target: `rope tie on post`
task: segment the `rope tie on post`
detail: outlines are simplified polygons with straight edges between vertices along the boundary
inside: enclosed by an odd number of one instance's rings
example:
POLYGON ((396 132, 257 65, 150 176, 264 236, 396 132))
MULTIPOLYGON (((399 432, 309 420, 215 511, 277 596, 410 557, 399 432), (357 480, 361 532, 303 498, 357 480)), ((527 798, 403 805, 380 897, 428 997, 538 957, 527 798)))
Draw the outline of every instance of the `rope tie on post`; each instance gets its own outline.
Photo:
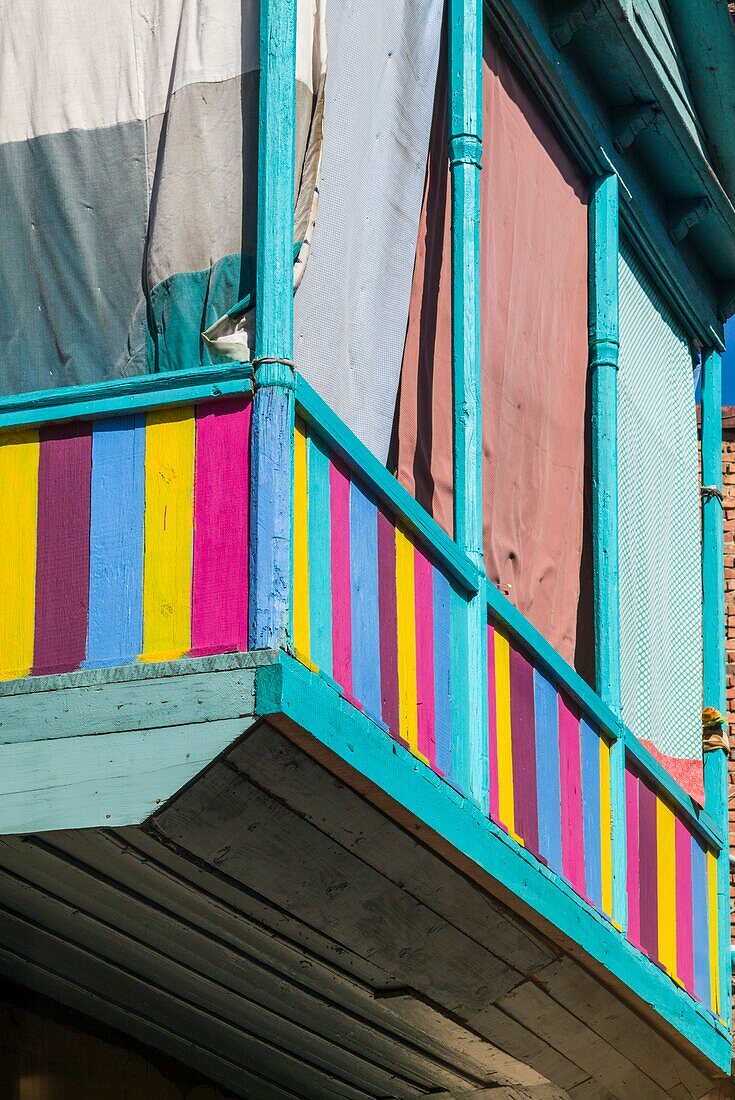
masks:
POLYGON ((703 752, 707 753, 722 750, 729 755, 730 745, 726 721, 722 714, 714 707, 706 707, 702 712, 703 752))
POLYGON ((702 485, 700 488, 700 493, 703 503, 705 503, 713 499, 717 499, 722 506, 723 502, 723 495, 721 490, 715 485, 702 485))

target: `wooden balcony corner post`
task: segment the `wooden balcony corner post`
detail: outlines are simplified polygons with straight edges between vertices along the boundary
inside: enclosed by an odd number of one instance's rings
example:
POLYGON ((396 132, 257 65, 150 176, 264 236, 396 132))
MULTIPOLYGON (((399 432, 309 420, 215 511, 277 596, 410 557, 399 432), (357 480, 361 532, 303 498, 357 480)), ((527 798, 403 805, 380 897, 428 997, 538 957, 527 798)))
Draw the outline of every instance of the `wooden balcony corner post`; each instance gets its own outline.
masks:
POLYGON ((467 617, 467 729, 456 746, 460 782, 471 799, 487 812, 488 798, 487 673, 487 608, 483 560, 482 483, 482 412, 480 335, 480 172, 481 168, 483 9, 482 0, 448 0, 448 44, 449 66, 448 145, 451 176, 451 243, 453 421, 454 437, 454 538, 480 572, 481 581, 478 593, 469 600, 467 617))
POLYGON ((292 519, 293 509, 293 440, 295 405, 295 372, 293 362, 293 250, 295 130, 296 0, 262 0, 260 7, 260 57, 255 344, 251 458, 251 503, 249 647, 255 649, 289 646, 291 634, 292 519))
MULTIPOLYGON (((721 356, 717 350, 710 348, 703 353, 701 394, 702 412, 701 442, 702 474, 703 685, 703 703, 725 716, 726 712, 724 541, 722 497, 722 465, 721 356)), ((722 745, 704 753, 704 776, 705 808, 720 829, 725 841, 717 862, 719 993, 720 1014, 727 1024, 731 1024, 730 902, 729 880, 728 807, 727 795, 728 767, 727 738, 722 738, 722 745)))
MULTIPOLYGON (((619 195, 617 174, 612 173, 593 179, 590 190, 589 231, 589 363, 591 400, 592 532, 596 688, 598 694, 617 717, 621 717, 618 499, 618 437, 617 418, 619 350, 619 195)), ((627 927, 625 785, 625 740, 621 737, 610 745, 610 766, 613 882, 612 901, 614 920, 624 931, 627 927)))

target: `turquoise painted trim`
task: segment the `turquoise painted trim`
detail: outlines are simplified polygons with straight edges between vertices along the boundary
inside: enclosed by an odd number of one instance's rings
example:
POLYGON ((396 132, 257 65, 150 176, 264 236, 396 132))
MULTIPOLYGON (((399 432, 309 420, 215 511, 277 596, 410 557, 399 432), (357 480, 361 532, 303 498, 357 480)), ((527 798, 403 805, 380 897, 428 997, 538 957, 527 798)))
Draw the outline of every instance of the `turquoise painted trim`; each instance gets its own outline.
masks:
POLYGON ((253 404, 251 446, 251 526, 249 647, 255 649, 292 645, 293 480, 294 382, 293 355, 293 257, 295 138, 296 4, 291 0, 269 0, 260 6, 260 70, 259 103, 256 290, 255 333, 255 392, 253 404))
POLYGON ((250 726, 252 719, 241 718, 143 730, 124 731, 92 736, 59 738, 47 741, 0 745, 0 834, 22 834, 64 829, 125 826, 142 822, 191 780, 250 726))
POLYGON ((616 715, 621 715, 618 556, 618 497, 617 386, 619 340, 618 276, 618 179, 614 174, 593 181, 590 191, 589 224, 589 368, 591 376, 593 558, 596 681, 598 693, 616 715))
MULTIPOLYGON (((608 174, 593 181, 590 187, 589 225, 589 359, 591 399, 592 486, 592 540, 594 595, 595 661, 597 693, 617 717, 621 715, 618 532, 617 388, 619 339, 618 257, 619 247, 619 192, 617 175, 608 174)), ((611 744, 610 761, 612 835, 612 915, 625 931, 627 927, 627 851, 624 747, 619 739, 611 744)))
POLYGON ((392 739, 329 687, 326 682, 283 652, 276 663, 256 672, 256 710, 259 716, 282 715, 297 725, 455 850, 459 865, 466 859, 517 898, 520 910, 527 907, 539 914, 550 937, 573 942, 638 997, 650 1013, 651 1007, 715 1065, 729 1073, 731 1054, 729 1031, 626 940, 624 936, 550 870, 510 838, 477 807, 392 739))
MULTIPOLYGON (((722 501, 716 495, 703 498, 702 510, 703 644, 703 705, 716 707, 724 716, 727 712, 726 685, 724 562, 724 530, 722 501)), ((720 353, 708 348, 702 356, 702 420, 701 445, 703 485, 722 491, 722 375, 720 353)), ((721 1014, 729 1027, 732 1023, 731 972, 729 964, 730 922, 729 850, 724 846, 718 858, 717 878, 720 998, 721 1014)), ((728 756, 723 750, 718 750, 704 755, 705 808, 722 830, 723 837, 728 837, 728 756)))
POLYGON ((448 148, 451 182, 451 276, 452 310, 451 354, 452 361, 454 538, 479 573, 481 590, 469 600, 465 617, 467 668, 464 684, 468 695, 466 729, 457 732, 464 741, 467 793, 487 813, 489 809, 489 772, 487 726, 487 642, 483 542, 481 352, 480 341, 480 176, 482 153, 482 79, 483 15, 482 0, 448 0, 448 148))
POLYGON ((252 386, 252 365, 248 363, 230 363, 222 366, 202 367, 101 382, 87 386, 77 386, 39 391, 0 399, 0 429, 85 418, 114 416, 172 405, 184 405, 222 396, 251 392, 252 386))
POLYGON ((296 401, 299 414, 318 437, 326 442, 330 450, 334 451, 393 513, 399 516, 409 529, 426 543, 439 563, 461 586, 465 592, 477 592, 479 586, 478 571, 447 534, 336 415, 300 374, 296 375, 296 401))

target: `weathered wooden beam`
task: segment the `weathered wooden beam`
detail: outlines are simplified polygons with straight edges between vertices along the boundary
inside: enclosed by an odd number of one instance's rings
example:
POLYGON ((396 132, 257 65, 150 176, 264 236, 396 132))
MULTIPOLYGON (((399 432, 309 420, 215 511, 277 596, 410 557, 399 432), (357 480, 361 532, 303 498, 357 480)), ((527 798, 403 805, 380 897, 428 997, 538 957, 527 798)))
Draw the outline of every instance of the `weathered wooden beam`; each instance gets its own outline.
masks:
POLYGON ((291 623, 292 530, 293 510, 293 447, 295 375, 293 361, 293 204, 295 145, 296 0, 270 0, 260 8, 260 57, 258 174, 255 347, 255 388, 252 418, 251 499, 251 562, 249 646, 253 650, 290 644, 291 623))

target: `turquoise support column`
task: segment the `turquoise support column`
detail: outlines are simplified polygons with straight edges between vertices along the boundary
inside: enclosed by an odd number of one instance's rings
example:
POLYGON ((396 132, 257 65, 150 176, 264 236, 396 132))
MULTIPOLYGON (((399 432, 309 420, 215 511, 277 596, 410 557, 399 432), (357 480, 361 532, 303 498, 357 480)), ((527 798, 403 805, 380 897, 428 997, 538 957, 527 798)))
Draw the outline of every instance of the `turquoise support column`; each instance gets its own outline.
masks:
MULTIPOLYGON (((722 715, 726 714, 725 602, 724 585, 724 540, 722 496, 721 356, 715 349, 708 349, 703 353, 702 374, 702 418, 701 441, 703 490, 702 517, 703 637, 703 705, 716 708, 722 715)), ((727 783, 728 757, 724 750, 718 749, 704 755, 705 808, 719 827, 726 842, 718 858, 718 946, 721 1016, 731 1026, 730 913, 727 783)))
POLYGON ((293 438, 295 383, 293 360, 293 227, 294 205, 296 12, 296 0, 263 0, 260 7, 260 62, 258 176, 258 229, 256 279, 256 318, 251 466, 251 523, 249 648, 271 648, 290 645, 293 486, 293 438))
MULTIPOLYGON (((590 190, 589 231, 589 366, 591 387, 592 528, 596 688, 599 695, 617 717, 621 714, 618 534, 618 463, 617 396, 619 349, 619 299, 618 276, 619 237, 619 196, 617 175, 608 174, 593 181, 590 190)), ((611 747, 611 786, 613 895, 612 900, 614 919, 624 930, 627 926, 625 776, 625 754, 623 738, 619 738, 611 747)))
POLYGON ((482 486, 482 430, 479 281, 480 277, 480 180, 481 156, 483 11, 481 0, 449 0, 448 19, 449 87, 449 157, 451 174, 452 350, 454 450, 454 539, 479 569, 482 579, 478 594, 469 601, 467 620, 467 652, 468 728, 466 736, 457 743, 458 780, 475 803, 487 810, 489 798, 488 773, 486 623, 487 610, 483 563, 482 486))

